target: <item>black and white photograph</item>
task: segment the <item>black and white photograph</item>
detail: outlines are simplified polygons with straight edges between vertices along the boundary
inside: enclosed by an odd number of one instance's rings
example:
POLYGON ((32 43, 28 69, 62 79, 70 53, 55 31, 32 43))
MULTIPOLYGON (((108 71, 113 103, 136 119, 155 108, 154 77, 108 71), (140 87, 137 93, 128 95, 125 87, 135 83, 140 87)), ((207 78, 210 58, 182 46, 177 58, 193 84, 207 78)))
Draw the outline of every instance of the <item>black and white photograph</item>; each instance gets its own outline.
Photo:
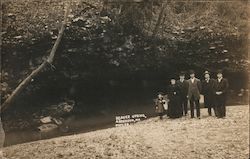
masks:
POLYGON ((249 84, 250 62, 249 58, 250 48, 250 0, 245 0, 1 0, 0 33, 0 77, 1 81, 0 114, 0 159, 248 159, 250 142, 249 109, 249 84))

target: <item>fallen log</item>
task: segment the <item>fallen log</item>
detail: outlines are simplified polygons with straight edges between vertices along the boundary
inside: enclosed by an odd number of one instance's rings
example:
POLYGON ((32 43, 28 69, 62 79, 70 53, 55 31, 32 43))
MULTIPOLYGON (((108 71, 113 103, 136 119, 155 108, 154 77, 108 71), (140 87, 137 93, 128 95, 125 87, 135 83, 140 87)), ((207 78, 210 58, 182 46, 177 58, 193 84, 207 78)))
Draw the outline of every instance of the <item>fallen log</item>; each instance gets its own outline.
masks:
POLYGON ((26 89, 26 87, 34 77, 38 75, 47 65, 52 65, 56 51, 61 41, 63 33, 64 33, 65 27, 67 23, 68 16, 70 11, 70 4, 67 4, 65 13, 64 14, 64 18, 57 38, 49 55, 47 59, 39 66, 28 75, 16 88, 11 94, 4 102, 1 106, 0 111, 1 112, 7 109, 10 105, 16 98, 25 87, 26 89))

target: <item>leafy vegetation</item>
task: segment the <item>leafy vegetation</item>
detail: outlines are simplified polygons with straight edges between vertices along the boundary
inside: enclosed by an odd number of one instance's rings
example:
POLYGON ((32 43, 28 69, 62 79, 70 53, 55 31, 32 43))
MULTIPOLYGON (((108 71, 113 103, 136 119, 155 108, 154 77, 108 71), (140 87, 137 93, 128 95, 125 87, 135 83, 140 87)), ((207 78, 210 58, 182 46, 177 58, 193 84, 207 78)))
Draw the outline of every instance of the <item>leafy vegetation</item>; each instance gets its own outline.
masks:
MULTIPOLYGON (((247 1, 198 2, 192 1, 185 2, 157 0, 153 1, 109 2, 98 0, 68 0, 71 4, 70 22, 68 24, 54 64, 48 71, 43 73, 39 78, 46 80, 37 82, 26 88, 31 92, 43 86, 49 80, 55 79, 61 82, 74 79, 115 79, 132 77, 139 78, 160 78, 162 73, 168 75, 174 72, 191 68, 199 70, 208 69, 212 71, 218 68, 223 68, 232 72, 246 71, 249 62, 247 58, 248 47, 247 49, 248 28, 247 24, 249 7, 247 1)), ((66 1, 58 0, 53 1, 49 0, 40 1, 34 0, 15 1, 17 0, 3 2, 3 26, 2 35, 3 39, 2 50, 3 63, 1 72, 3 97, 4 100, 21 81, 45 59, 57 37, 58 31, 63 17, 63 13, 66 1)))

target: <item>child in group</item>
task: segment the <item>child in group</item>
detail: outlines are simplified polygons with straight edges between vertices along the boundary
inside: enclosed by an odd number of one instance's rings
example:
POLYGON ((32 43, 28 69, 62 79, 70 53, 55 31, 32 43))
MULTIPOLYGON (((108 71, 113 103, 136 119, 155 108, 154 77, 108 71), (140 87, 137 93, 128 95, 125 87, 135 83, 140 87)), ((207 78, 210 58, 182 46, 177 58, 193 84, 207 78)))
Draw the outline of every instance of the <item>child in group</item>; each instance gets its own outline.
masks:
POLYGON ((162 119, 164 114, 165 110, 167 110, 167 100, 165 100, 162 92, 159 92, 158 95, 157 99, 155 101, 155 106, 156 110, 155 110, 158 114, 160 118, 161 119, 162 119))

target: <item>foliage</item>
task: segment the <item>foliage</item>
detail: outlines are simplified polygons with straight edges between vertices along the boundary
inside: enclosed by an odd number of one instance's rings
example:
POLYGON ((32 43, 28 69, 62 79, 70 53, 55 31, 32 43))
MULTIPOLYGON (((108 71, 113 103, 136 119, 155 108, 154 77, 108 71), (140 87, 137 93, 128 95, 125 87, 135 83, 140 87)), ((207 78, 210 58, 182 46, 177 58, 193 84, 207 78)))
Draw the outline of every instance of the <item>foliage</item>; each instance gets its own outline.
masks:
MULTIPOLYGON (((225 67, 230 71, 245 71, 249 63, 247 60, 247 43, 248 29, 247 25, 248 15, 248 6, 247 1, 213 2, 206 2, 200 3, 192 1, 183 2, 175 1, 164 1, 160 0, 150 1, 145 0, 139 3, 104 3, 100 0, 96 1, 90 0, 83 1, 77 0, 72 0, 71 21, 68 23, 62 45, 60 47, 60 52, 55 60, 55 71, 53 65, 48 73, 44 73, 41 78, 46 83, 48 79, 56 79, 60 81, 66 81, 70 79, 74 79, 117 78, 121 78, 142 73, 147 74, 150 72, 162 74, 168 72, 174 72, 186 68, 193 68, 201 70, 207 68, 212 70, 218 68, 225 67), (156 35, 152 37, 153 30, 155 29, 162 7, 165 7, 156 35)), ((65 2, 61 0, 50 1, 50 0, 39 1, 33 0, 26 0, 22 1, 5 1, 3 4, 3 30, 2 35, 3 39, 2 52, 3 61, 1 77, 2 88, 4 100, 16 85, 41 63, 49 52, 57 36, 59 27, 63 17, 63 7, 65 2)), ((31 92, 46 84, 41 81, 37 82, 35 78, 33 84, 26 89, 31 92)), ((146 75, 141 78, 151 78, 146 75)))

